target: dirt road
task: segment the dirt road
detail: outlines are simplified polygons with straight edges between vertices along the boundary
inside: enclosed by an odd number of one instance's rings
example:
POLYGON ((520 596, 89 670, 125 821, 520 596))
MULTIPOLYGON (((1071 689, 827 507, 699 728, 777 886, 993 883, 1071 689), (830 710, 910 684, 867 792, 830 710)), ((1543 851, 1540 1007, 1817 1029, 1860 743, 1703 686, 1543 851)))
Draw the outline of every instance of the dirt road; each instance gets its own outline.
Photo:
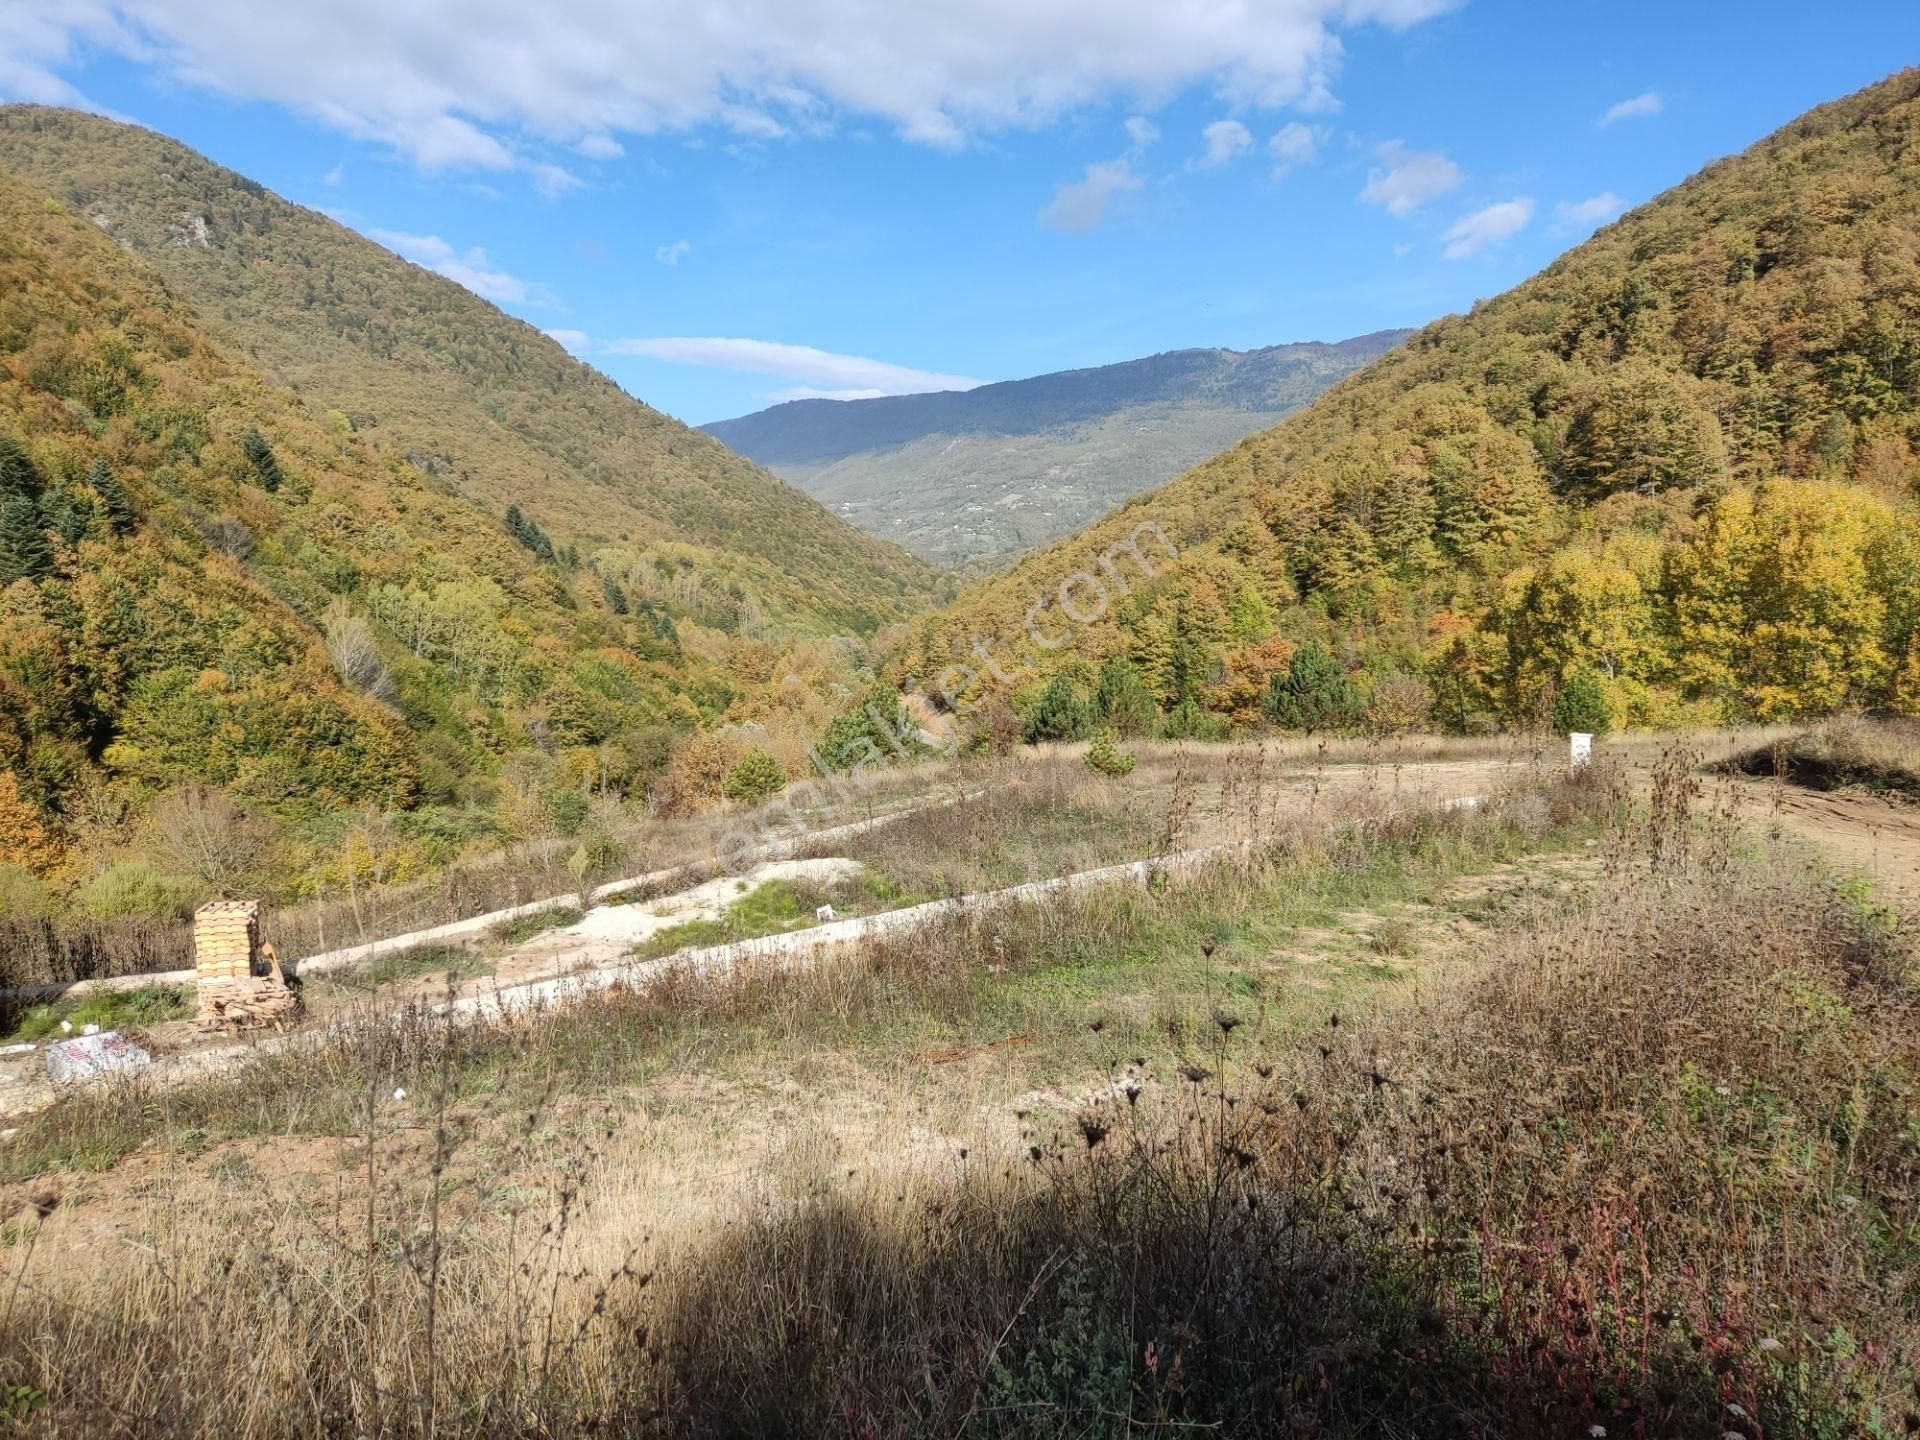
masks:
POLYGON ((1905 906, 1920 905, 1920 806, 1852 792, 1823 792, 1771 781, 1738 779, 1730 781, 1742 816, 1747 822, 1772 828, 1815 845, 1839 868, 1867 874, 1883 896, 1905 906))

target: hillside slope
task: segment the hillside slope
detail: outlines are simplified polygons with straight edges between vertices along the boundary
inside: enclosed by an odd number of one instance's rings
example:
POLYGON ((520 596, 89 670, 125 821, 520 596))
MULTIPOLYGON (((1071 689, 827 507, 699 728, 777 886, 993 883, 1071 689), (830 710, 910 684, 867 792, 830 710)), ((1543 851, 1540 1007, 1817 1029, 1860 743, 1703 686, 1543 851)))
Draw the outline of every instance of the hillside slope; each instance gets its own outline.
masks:
POLYGON ((699 433, 633 399, 544 335, 453 283, 153 132, 75 112, 31 106, 0 106, 0 165, 55 196, 158 268, 175 290, 197 307, 210 336, 252 357, 269 378, 348 418, 357 432, 499 513, 515 502, 544 530, 589 547, 619 547, 618 564, 692 566, 705 611, 731 625, 821 631, 873 628, 927 602, 935 579, 926 564, 843 523, 810 499, 699 433))
MULTIPOLYGON (((1432 705, 1443 722, 1465 728, 1543 717, 1566 692, 1599 693, 1616 721, 1775 717, 1846 706, 1920 710, 1920 532, 1915 516, 1920 394, 1920 72, 1907 72, 1812 113, 1625 216, 1527 282, 1464 315, 1443 319, 1298 414, 984 584, 920 627, 897 658, 898 675, 964 707, 987 692, 1029 695, 1040 679, 1065 671, 1085 699, 1101 663, 1122 660, 1181 729, 1303 713, 1283 692, 1314 681, 1291 664, 1298 643, 1317 640, 1339 660, 1350 684, 1327 689, 1347 718, 1371 696, 1383 727, 1432 705)), ((1116 670, 1101 688, 1122 694, 1133 678, 1116 670)))
POLYGON ((1412 332, 1384 331, 1336 343, 1304 342, 1248 351, 1189 349, 1122 363, 988 385, 973 390, 846 401, 800 400, 701 428, 807 490, 845 518, 937 562, 951 564, 1017 551, 1069 533, 1123 501, 1297 409, 1342 377, 1376 359, 1412 332))
POLYGON ((288 895, 405 878, 469 848, 579 828, 593 795, 640 794, 681 737, 770 676, 773 647, 709 630, 590 567, 523 520, 516 532, 482 504, 324 417, 200 332, 194 310, 85 217, 0 170, 0 913, 40 913, 43 880, 101 919, 164 911, 223 890, 288 895))

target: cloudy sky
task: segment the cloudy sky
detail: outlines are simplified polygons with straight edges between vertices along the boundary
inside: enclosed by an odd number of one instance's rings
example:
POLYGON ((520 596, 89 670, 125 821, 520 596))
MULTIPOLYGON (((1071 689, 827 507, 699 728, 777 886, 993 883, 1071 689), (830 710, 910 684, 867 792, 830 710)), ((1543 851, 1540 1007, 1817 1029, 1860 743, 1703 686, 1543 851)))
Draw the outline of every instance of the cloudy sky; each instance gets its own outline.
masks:
POLYGON ((1092 365, 1189 345, 1251 346, 1417 324, 1511 285, 1618 213, 1808 108, 1920 59, 1920 5, 1559 0, 945 0, 936 13, 890 0, 574 0, 534 7, 512 0, 0 0, 0 97, 85 106, 152 126, 454 279, 548 331, 651 403, 698 423, 788 398, 903 393, 1092 365))

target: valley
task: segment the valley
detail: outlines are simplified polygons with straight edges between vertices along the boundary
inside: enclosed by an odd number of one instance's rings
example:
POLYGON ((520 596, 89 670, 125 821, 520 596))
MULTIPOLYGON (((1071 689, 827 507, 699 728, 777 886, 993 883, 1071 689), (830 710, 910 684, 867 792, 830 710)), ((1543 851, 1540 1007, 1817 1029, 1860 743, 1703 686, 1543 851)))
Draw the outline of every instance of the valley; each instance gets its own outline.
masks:
POLYGON ((843 401, 801 400, 701 428, 807 491, 848 521, 944 566, 995 565, 1010 555, 1067 535, 1300 407, 1337 380, 1377 358, 1412 332, 1395 330, 1335 343, 1286 344, 1249 352, 1194 350, 950 393, 843 401))
POLYGON ((574 1440, 590 1437, 1539 1437, 1827 1440, 1920 1433, 1920 70, 1884 71, 1899 15, 1748 13, 1702 37, 1699 17, 1411 5, 906 12, 729 8, 355 13, 307 0, 236 18, 107 0, 82 20, 0 12, 0 1433, 24 1436, 574 1440), (1594 99, 1562 62, 1639 75, 1654 52, 1688 58, 1687 83, 1594 99), (1353 335, 1252 348, 1169 349, 1193 335, 1353 335), (1115 353, 1144 359, 978 382, 1115 353))

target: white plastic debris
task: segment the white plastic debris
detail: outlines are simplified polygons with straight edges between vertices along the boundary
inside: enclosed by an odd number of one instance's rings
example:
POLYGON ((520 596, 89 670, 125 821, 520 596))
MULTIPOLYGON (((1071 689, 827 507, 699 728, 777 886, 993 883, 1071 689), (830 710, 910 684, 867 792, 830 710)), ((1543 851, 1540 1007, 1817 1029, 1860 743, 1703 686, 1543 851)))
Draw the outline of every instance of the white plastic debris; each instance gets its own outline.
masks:
POLYGON ((60 1029, 63 1034, 67 1035, 71 1035, 74 1028, 70 1020, 64 1019, 60 1023, 60 1029))
POLYGON ((98 1024, 90 1022, 83 1027, 81 1034, 84 1036, 92 1036, 100 1033, 100 1028, 98 1024))
POLYGON ((394 1101, 404 1101, 407 1096, 407 1091, 403 1088, 396 1088, 393 1095, 394 1101))
POLYGON ((836 912, 832 904, 824 904, 816 908, 816 920, 823 922, 833 921, 836 917, 836 912))
POLYGON ((116 1031, 105 1031, 56 1042, 48 1047, 45 1056, 46 1072, 50 1081, 61 1083, 93 1078, 113 1072, 138 1069, 154 1063, 151 1054, 116 1031))

